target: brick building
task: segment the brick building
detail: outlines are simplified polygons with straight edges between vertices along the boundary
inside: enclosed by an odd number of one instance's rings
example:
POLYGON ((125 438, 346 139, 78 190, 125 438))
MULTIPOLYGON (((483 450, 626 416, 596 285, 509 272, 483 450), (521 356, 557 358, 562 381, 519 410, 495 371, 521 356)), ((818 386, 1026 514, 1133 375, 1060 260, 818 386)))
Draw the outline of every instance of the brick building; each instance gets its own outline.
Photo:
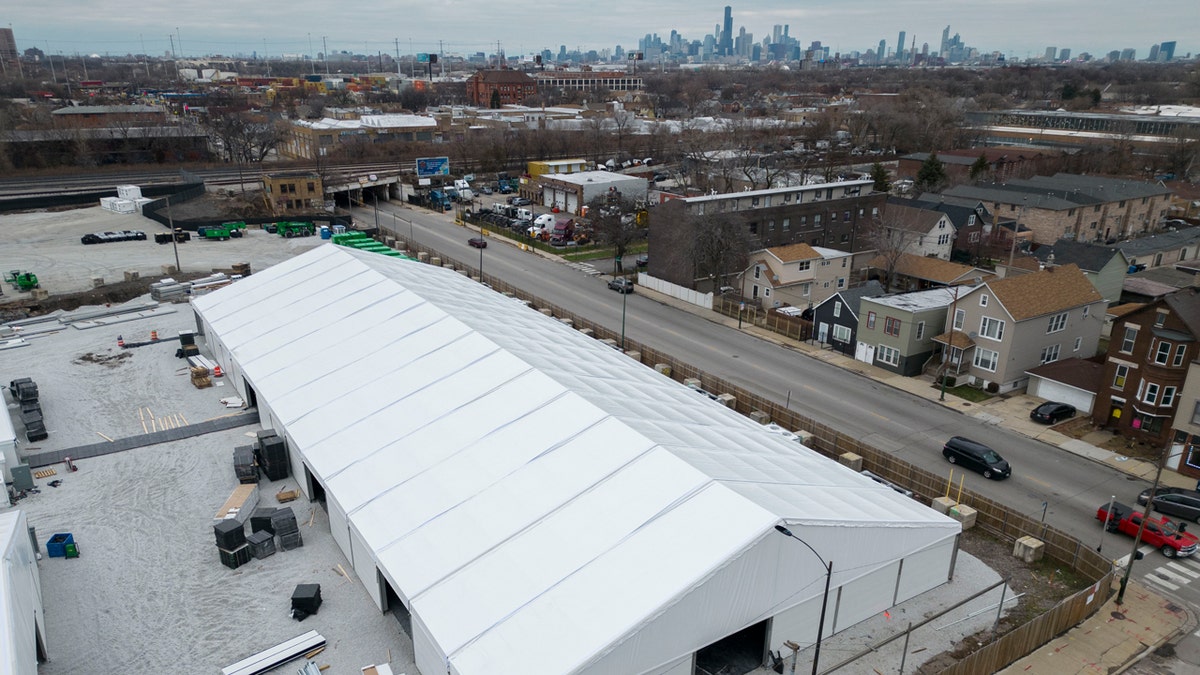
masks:
MULTIPOLYGON (((874 248, 870 235, 875 221, 885 204, 887 193, 872 193, 872 180, 849 181, 667 199, 650 211, 649 243, 651 252, 649 274, 686 288, 713 290, 697 286, 708 282, 708 271, 699 270, 693 251, 693 243, 702 224, 708 217, 729 218, 746 237, 746 252, 779 246, 803 243, 854 253, 874 248)), ((746 269, 747 259, 729 261, 729 268, 713 272, 720 279, 726 282, 746 269)))
POLYGON ((508 69, 478 71, 467 80, 467 97, 473 105, 487 107, 491 105, 493 92, 498 92, 500 105, 516 105, 537 94, 537 81, 522 72, 508 69))
POLYGON ((264 192, 274 214, 280 214, 291 211, 324 210, 324 190, 321 176, 314 172, 282 172, 263 175, 262 179, 264 192))

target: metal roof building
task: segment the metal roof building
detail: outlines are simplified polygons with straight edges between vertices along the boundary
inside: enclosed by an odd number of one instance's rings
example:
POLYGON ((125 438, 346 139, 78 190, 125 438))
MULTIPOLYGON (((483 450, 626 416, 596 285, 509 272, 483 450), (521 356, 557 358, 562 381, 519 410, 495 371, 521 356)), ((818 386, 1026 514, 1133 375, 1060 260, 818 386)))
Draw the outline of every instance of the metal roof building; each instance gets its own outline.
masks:
POLYGON ((754 631, 758 658, 790 639, 806 646, 815 640, 826 569, 813 551, 834 564, 825 631, 830 634, 948 581, 961 531, 959 523, 804 448, 571 328, 447 269, 326 245, 192 301, 209 351, 235 387, 259 408, 263 423, 285 437, 294 474, 307 496, 325 501, 334 537, 377 606, 409 618, 417 666, 424 675, 502 673, 692 673, 696 651, 735 633, 754 631), (775 532, 782 523, 814 550, 775 532))
POLYGON ((28 530, 27 520, 23 511, 15 509, 0 513, 0 675, 25 675, 38 672, 38 656, 45 653, 45 630, 41 588, 35 553, 28 530))

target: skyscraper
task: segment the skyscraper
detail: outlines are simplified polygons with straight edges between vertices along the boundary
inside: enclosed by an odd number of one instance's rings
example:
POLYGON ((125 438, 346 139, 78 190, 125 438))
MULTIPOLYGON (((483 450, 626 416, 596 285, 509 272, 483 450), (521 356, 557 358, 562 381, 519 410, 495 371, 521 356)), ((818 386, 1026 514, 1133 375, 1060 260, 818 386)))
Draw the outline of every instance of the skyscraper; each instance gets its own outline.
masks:
POLYGON ((720 37, 718 50, 720 55, 731 55, 733 51, 732 20, 731 6, 724 6, 724 13, 723 28, 720 37))
POLYGON ((950 47, 949 42, 950 26, 948 25, 943 29, 939 54, 943 58, 949 58, 949 51, 950 47))
POLYGON ((1070 48, 1064 48, 1059 50, 1058 56, 1058 60, 1064 62, 1070 60, 1072 51, 1070 48))
POLYGON ((1044 59, 1051 62, 1056 60, 1057 48, 1052 46, 1045 49, 1044 59))
POLYGON ((886 40, 882 39, 878 43, 877 58, 877 62, 881 63, 885 60, 887 55, 886 48, 886 40))
POLYGON ((18 53, 13 30, 7 27, 5 28, 0 28, 0 59, 6 62, 15 62, 18 57, 18 53))
POLYGON ((1159 47, 1158 60, 1165 62, 1173 60, 1176 47, 1176 41, 1163 41, 1159 47))
POLYGON ((906 31, 900 31, 899 33, 895 56, 897 61, 903 61, 903 57, 906 43, 906 31))

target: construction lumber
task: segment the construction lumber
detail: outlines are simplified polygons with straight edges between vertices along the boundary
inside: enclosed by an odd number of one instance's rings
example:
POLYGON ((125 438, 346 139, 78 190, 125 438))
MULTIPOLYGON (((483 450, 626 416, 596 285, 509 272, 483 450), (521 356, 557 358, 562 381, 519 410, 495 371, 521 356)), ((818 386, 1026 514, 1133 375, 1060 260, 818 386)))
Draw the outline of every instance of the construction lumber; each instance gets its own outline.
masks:
POLYGON ((299 636, 258 653, 222 669, 222 675, 259 675, 298 658, 326 644, 326 639, 315 631, 310 631, 299 636))

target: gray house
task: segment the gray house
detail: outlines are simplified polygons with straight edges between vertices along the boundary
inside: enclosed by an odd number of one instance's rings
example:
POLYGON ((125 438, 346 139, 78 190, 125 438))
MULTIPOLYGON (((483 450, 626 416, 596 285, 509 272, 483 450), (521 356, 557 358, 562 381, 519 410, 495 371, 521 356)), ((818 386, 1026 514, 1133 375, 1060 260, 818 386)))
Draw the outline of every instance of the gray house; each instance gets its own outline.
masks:
POLYGON ((860 308, 861 300, 865 297, 875 297, 884 295, 885 291, 878 281, 872 280, 859 287, 840 291, 814 307, 813 319, 817 340, 846 355, 854 355, 856 346, 856 333, 859 326, 860 308))
POLYGON ((970 383, 1001 393, 1025 388, 1029 377, 1026 373, 1039 365, 1070 357, 1090 357, 1096 353, 1106 308, 1105 300, 1076 265, 1065 265, 1027 274, 987 282, 960 295, 954 305, 951 329, 934 339, 945 347, 943 360, 945 372, 957 381, 964 378, 970 383))
MULTIPOLYGON (((856 337, 855 359, 907 376, 918 375, 937 350, 933 338, 944 331, 946 318, 955 296, 955 289, 942 287, 923 291, 879 297, 862 298, 860 308, 860 319, 856 337)), ((964 294, 973 287, 968 286, 958 288, 958 294, 964 294)))
POLYGON ((1032 245, 1029 250, 1043 266, 1074 264, 1078 266, 1110 305, 1120 302, 1123 283, 1129 267, 1129 262, 1124 252, 1116 247, 1084 243, 1066 239, 1061 239, 1053 245, 1032 245))

